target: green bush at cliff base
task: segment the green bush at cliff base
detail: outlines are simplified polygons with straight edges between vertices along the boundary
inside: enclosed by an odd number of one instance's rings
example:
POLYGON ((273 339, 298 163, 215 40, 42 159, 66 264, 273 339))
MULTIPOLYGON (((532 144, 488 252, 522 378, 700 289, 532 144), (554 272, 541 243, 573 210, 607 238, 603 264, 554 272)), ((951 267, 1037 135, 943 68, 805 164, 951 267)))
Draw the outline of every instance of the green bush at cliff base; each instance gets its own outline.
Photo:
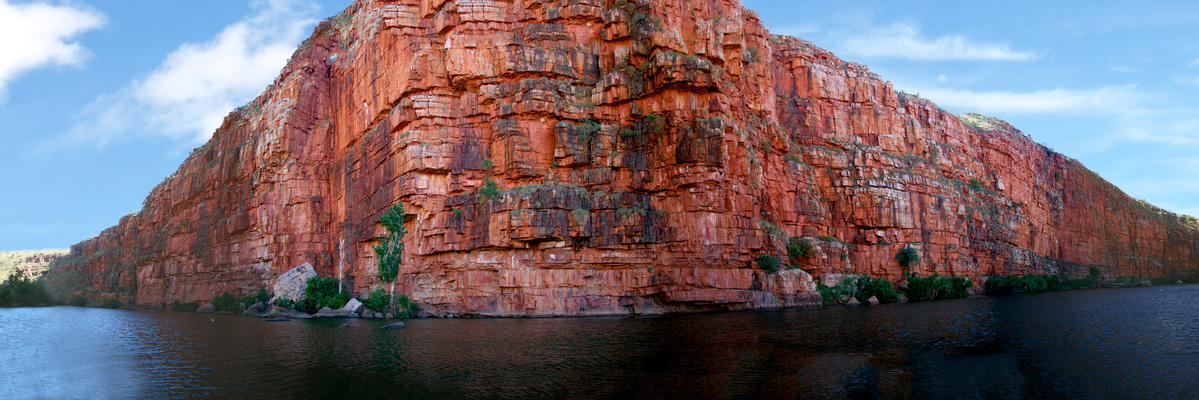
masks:
POLYGON ((993 276, 988 278, 984 285, 986 295, 1005 295, 1010 294, 1016 289, 1023 287, 1023 279, 1018 276, 1012 275, 1007 275, 1003 276, 993 276))
POLYGON ((1029 293, 1037 293, 1051 291, 1058 291, 1066 289, 1069 286, 1061 280, 1057 275, 1026 275, 1022 276, 1010 275, 1005 276, 993 276, 988 278, 984 286, 986 295, 1005 295, 1010 294, 1017 289, 1021 289, 1029 293))
POLYGON ((72 306, 76 306, 80 307, 87 306, 88 301, 85 297, 81 296, 75 296, 67 303, 72 306))
POLYGON ((855 285, 857 289, 855 297, 861 304, 867 304, 870 298, 874 297, 882 304, 896 303, 900 301, 900 293, 894 289, 893 285, 889 280, 882 278, 873 278, 863 274, 855 279, 855 285))
POLYGON ((874 278, 864 275, 847 278, 837 285, 830 287, 818 281, 817 292, 822 296, 823 304, 827 306, 843 304, 845 298, 852 297, 863 304, 868 304, 869 298, 874 297, 882 304, 896 303, 900 301, 900 293, 894 289, 893 285, 889 280, 882 278, 874 278))
POLYGON ((1059 277, 1055 275, 1025 275, 1023 278, 1024 290, 1029 293, 1037 293, 1051 291, 1058 291, 1062 290, 1062 283, 1059 277))
POLYGON ((199 304, 195 302, 188 302, 182 303, 177 299, 172 301, 168 308, 173 312, 195 312, 199 308, 199 304))
POLYGON ((340 282, 336 278, 330 277, 322 277, 318 276, 308 279, 305 291, 306 298, 304 300, 294 303, 294 309, 306 312, 311 314, 317 312, 320 308, 325 307, 336 309, 343 307, 350 298, 343 290, 339 294, 340 282))
POLYGON ((102 302, 101 307, 106 308, 110 308, 114 309, 122 306, 122 302, 115 298, 108 298, 102 302))
POLYGON ((411 299, 407 294, 401 294, 397 296, 396 302, 397 312, 395 316, 397 318, 401 318, 416 317, 419 311, 419 307, 417 303, 411 299))
POLYGON ((821 295, 823 304, 825 306, 830 306, 838 304, 842 298, 846 296, 842 286, 840 285, 833 287, 828 286, 822 283, 817 283, 817 292, 821 295))
POLYGON ((240 301, 231 294, 227 292, 224 292, 217 296, 212 300, 212 304, 215 311, 226 311, 235 313, 240 311, 240 301))
POLYGON ((928 277, 922 277, 919 273, 908 272, 903 275, 908 281, 908 288, 905 292, 910 302, 915 302, 965 298, 969 296, 968 289, 974 284, 969 279, 962 277, 942 277, 935 273, 928 277))
POLYGON ((383 312, 390 303, 391 297, 384 289, 380 288, 371 292, 370 296, 365 299, 359 299, 366 307, 376 311, 383 312))
POLYGON ((757 257, 757 262, 761 268, 765 271, 770 274, 775 274, 778 270, 780 265, 779 260, 775 257, 771 255, 761 255, 757 257))
POLYGON ((248 295, 239 299, 238 302, 247 306, 250 306, 259 302, 264 303, 268 302, 273 295, 263 286, 258 292, 252 295, 248 295))

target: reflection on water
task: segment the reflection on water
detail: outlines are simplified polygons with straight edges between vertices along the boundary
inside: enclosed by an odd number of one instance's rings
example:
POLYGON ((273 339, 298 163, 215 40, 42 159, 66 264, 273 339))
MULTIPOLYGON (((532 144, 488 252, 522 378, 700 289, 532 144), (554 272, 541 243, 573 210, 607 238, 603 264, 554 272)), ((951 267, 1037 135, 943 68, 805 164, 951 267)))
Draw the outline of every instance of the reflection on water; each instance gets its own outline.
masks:
POLYGON ((273 323, 241 316, 74 308, 0 309, 0 398, 213 397, 262 398, 300 397, 477 398, 1051 398, 1187 398, 1199 393, 1199 285, 1056 293, 917 304, 676 316, 659 318, 412 320, 404 330, 382 331, 383 321, 319 320, 273 323))

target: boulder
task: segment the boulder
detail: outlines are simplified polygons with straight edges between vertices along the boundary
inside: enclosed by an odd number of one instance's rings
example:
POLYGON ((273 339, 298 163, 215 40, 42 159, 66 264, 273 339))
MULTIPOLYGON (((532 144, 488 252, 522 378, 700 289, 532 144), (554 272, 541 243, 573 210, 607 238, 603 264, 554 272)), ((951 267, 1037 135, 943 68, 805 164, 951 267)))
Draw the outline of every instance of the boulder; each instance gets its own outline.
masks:
POLYGON ((850 306, 857 306, 862 304, 856 299, 856 298, 850 297, 846 304, 850 306))
POLYGON ((214 307, 211 303, 207 303, 202 305, 195 311, 198 313, 214 313, 215 309, 214 307))
POLYGON ((269 302, 273 303, 282 297, 294 301, 298 301, 305 298, 305 290, 307 286, 307 280, 318 276, 311 263, 305 263, 286 272, 280 275, 273 287, 275 295, 269 302))
POLYGON ((310 319, 314 317, 309 314, 305 313, 301 311, 291 310, 284 310, 279 313, 278 316, 290 319, 310 319))
POLYGON ((362 313, 365 307, 359 300, 355 298, 351 298, 340 310, 345 311, 352 313, 362 313))
POLYGON ((1139 281, 1139 286, 1144 287, 1148 287, 1153 286, 1152 282, 1148 280, 1144 280, 1140 282, 1139 281))
POLYGON ((381 327, 380 329, 386 330, 401 329, 406 327, 404 326, 406 326, 404 322, 398 322, 391 324, 381 327))
POLYGON ((872 305, 876 305, 880 304, 880 302, 876 296, 873 296, 868 299, 868 304, 872 305))
POLYGON ((266 305, 261 302, 257 302, 253 304, 246 307, 242 314, 255 317, 260 317, 269 314, 266 305))
POLYGON ((342 309, 334 310, 328 307, 322 307, 317 313, 312 315, 313 318, 354 318, 356 317, 355 313, 342 309))

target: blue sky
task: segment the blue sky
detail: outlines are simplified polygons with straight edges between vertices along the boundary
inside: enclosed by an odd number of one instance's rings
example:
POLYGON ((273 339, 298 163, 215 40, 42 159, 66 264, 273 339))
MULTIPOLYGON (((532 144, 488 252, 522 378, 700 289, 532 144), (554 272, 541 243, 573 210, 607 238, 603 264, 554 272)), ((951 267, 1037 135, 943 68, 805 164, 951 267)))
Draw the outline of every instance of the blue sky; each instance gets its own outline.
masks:
MULTIPOLYGON (((205 141, 224 115, 262 92, 315 23, 344 9, 352 0, 214 0, 210 1, 54 0, 0 0, 0 97, 0 250, 63 248, 100 232, 140 205, 152 187, 174 171, 191 149, 205 141)), ((1018 1, 973 3, 926 1, 803 2, 790 0, 744 0, 774 32, 803 37, 847 60, 866 64, 901 90, 922 95, 953 111, 975 111, 1004 118, 1042 143, 1079 160, 1132 195, 1173 211, 1199 216, 1199 75, 1199 3, 1179 1, 1115 2, 1018 1)))

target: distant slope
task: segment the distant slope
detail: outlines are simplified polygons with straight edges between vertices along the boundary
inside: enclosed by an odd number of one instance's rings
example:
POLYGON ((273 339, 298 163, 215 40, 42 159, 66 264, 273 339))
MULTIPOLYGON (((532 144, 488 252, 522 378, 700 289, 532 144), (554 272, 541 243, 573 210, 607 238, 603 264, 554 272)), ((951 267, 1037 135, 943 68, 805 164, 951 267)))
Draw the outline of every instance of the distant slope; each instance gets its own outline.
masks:
POLYGON ((39 250, 0 251, 0 281, 6 281, 11 273, 19 269, 25 271, 26 275, 36 278, 49 269, 51 263, 61 258, 70 251, 66 249, 45 249, 39 250))

